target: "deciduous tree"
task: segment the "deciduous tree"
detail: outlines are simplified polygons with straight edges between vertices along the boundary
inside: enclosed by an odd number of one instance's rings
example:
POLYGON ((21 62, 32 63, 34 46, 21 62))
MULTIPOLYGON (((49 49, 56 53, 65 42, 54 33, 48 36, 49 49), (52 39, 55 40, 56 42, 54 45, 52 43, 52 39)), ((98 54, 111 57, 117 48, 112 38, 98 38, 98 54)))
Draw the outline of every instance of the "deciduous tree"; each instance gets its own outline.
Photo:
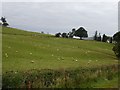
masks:
POLYGON ((82 37, 88 37, 87 31, 82 27, 81 27, 75 31, 75 36, 81 37, 79 38, 82 39, 82 37))

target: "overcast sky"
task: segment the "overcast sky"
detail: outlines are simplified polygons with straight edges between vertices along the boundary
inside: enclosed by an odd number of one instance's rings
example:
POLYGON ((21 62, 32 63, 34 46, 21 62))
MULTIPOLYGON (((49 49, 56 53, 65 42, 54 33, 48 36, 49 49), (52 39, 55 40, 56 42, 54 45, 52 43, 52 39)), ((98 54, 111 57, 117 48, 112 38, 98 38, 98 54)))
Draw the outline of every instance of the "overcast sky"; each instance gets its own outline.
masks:
MULTIPOLYGON (((88 32, 89 36, 93 36, 96 30, 102 34, 112 35, 116 32, 118 31, 118 2, 7 2, 7 1, 2 3, 2 16, 5 16, 11 27, 19 28, 22 29, 27 30, 40 32, 43 31, 46 33, 50 33, 54 34, 58 32, 68 32, 72 30, 72 28, 76 28, 77 29, 81 26, 83 26, 88 32)), ((74 0, 70 0, 72 1, 74 0)))

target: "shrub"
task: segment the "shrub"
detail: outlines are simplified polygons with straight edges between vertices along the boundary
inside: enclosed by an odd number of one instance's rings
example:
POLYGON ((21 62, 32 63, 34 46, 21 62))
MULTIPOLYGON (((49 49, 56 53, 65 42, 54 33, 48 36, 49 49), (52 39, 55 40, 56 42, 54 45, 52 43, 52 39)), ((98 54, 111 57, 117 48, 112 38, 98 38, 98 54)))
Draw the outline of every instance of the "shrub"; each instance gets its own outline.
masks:
POLYGON ((3 74, 3 88, 81 88, 86 87, 90 88, 93 87, 93 83, 95 83, 99 81, 100 79, 105 80, 105 79, 110 80, 112 80, 118 73, 118 67, 117 65, 113 65, 111 66, 107 66, 92 68, 78 68, 74 69, 58 70, 46 69, 38 70, 36 69, 27 71, 23 73, 24 72, 18 72, 10 71, 3 74))
POLYGON ((118 32, 115 34, 114 33, 113 40, 116 41, 114 48, 113 46, 113 51, 114 51, 116 56, 117 56, 118 59, 120 59, 120 31, 118 32))

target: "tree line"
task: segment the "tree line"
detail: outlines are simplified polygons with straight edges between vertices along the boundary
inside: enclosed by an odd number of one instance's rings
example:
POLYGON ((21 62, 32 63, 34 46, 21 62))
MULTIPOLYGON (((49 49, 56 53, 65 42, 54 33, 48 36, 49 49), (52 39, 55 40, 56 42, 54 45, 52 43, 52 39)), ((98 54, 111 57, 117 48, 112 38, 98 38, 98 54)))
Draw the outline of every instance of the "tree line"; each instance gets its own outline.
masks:
POLYGON ((88 35, 86 29, 83 27, 81 27, 76 30, 75 28, 71 29, 73 30, 68 33, 60 33, 60 32, 55 34, 56 37, 71 38, 73 38, 73 36, 75 36, 80 37, 81 41, 83 37, 88 37, 88 35))
POLYGON ((112 43, 113 39, 112 37, 108 36, 105 34, 104 33, 102 37, 100 33, 98 35, 98 31, 95 31, 94 40, 99 41, 105 42, 112 43))
MULTIPOLYGON (((87 30, 83 27, 81 27, 76 30, 75 28, 71 29, 73 30, 68 33, 60 33, 60 32, 55 34, 56 37, 71 38, 73 38, 73 36, 76 36, 80 38, 81 41, 84 36, 84 38, 88 37, 87 30)), ((103 35, 102 37, 100 33, 98 35, 98 31, 95 31, 95 35, 93 37, 94 40, 98 41, 107 42, 108 40, 108 43, 112 43, 112 39, 113 41, 112 37, 108 36, 104 34, 103 35)))

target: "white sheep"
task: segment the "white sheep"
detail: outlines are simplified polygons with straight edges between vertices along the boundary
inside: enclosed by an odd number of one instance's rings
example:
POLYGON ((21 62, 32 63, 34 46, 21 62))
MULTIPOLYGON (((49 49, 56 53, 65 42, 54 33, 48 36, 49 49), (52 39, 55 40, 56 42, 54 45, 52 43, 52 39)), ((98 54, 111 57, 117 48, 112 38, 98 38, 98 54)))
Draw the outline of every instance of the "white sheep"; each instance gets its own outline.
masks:
POLYGON ((32 55, 32 53, 29 54, 32 55))
POLYGON ((34 61, 31 61, 31 63, 34 63, 34 61))

